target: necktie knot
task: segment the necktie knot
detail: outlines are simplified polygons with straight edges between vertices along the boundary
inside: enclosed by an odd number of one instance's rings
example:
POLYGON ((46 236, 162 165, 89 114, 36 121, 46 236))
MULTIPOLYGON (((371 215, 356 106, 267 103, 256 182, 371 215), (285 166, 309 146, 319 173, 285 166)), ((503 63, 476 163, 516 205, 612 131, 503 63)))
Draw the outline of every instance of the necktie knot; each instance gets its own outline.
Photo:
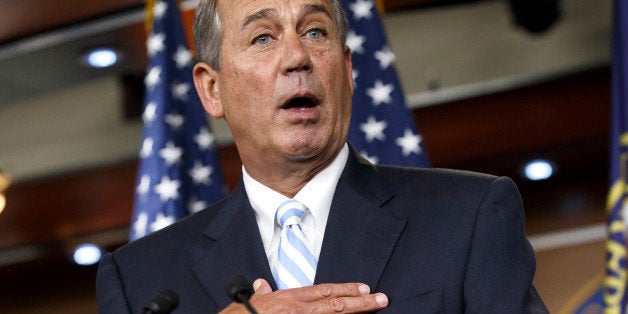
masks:
POLYGON ((305 206, 296 200, 290 199, 281 204, 276 211, 275 220, 282 228, 297 224, 299 224, 305 212, 306 208, 305 206))
POLYGON ((280 205, 277 210, 275 216, 275 222, 282 227, 277 256, 277 260, 274 266, 273 275, 278 288, 284 289, 308 286, 313 284, 317 266, 317 259, 312 252, 312 245, 300 225, 301 219, 305 213, 306 209, 304 205, 293 199, 289 199, 280 205))

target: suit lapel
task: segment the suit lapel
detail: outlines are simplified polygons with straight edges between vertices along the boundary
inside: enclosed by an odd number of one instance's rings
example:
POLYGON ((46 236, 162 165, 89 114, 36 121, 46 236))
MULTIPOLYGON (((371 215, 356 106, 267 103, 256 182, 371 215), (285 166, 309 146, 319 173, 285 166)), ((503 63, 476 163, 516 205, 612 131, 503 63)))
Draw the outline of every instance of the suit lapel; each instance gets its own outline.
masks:
POLYGON ((227 296, 226 289, 228 284, 235 275, 242 275, 251 281, 257 278, 265 278, 275 289, 273 278, 263 246, 254 214, 241 182, 234 192, 225 202, 215 217, 205 231, 203 243, 193 254, 193 269, 200 282, 215 303, 221 308, 231 303, 231 299, 227 296))
POLYGON ((376 287, 398 239, 406 224, 406 219, 396 216, 386 203, 394 197, 393 193, 388 190, 379 177, 376 168, 360 157, 352 150, 342 175, 339 181, 331 208, 328 220, 318 265, 315 283, 334 282, 362 282, 368 284, 372 289, 376 287))
MULTIPOLYGON (((375 167, 360 157, 352 150, 337 187, 330 211, 318 265, 315 283, 334 282, 364 282, 372 288, 376 287, 398 239, 406 224, 406 219, 394 214, 386 205, 394 196, 381 181, 375 167)), ((193 270, 202 286, 220 309, 232 302, 226 292, 227 285, 234 276, 243 275, 249 280, 265 278, 275 291, 276 288, 263 246, 253 211, 248 200, 242 182, 219 208, 216 215, 204 232, 204 237, 191 253, 193 270)))

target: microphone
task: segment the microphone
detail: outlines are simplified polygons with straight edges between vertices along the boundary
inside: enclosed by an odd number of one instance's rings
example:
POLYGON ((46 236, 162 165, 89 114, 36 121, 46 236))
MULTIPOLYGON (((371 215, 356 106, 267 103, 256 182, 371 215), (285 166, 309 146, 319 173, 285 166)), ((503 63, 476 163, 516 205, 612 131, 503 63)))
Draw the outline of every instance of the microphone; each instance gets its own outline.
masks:
POLYGON ((172 311, 178 306, 179 302, 178 295, 174 291, 170 290, 161 290, 144 306, 143 311, 144 314, 168 314, 172 311))
POLYGON ((254 290, 251 284, 245 277, 241 276, 235 276, 230 282, 227 287, 227 293, 231 299, 238 303, 244 304, 251 314, 257 314, 256 310, 252 306, 249 301, 250 297, 254 294, 254 290))

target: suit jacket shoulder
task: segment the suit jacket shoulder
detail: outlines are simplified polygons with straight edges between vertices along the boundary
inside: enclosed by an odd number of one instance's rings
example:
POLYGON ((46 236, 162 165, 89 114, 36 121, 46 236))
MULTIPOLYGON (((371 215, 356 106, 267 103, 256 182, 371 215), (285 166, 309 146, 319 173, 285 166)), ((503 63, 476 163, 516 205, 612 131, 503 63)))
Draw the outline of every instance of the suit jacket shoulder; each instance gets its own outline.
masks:
POLYGON ((101 262, 97 278, 97 290, 99 301, 99 309, 101 313, 140 313, 143 306, 160 290, 174 290, 179 296, 180 302, 176 312, 185 313, 217 312, 231 302, 226 292, 227 283, 236 275, 243 275, 250 280, 261 277, 268 279, 271 283, 272 278, 253 212, 241 185, 225 199, 193 215, 187 217, 170 226, 128 244, 105 256, 101 262))

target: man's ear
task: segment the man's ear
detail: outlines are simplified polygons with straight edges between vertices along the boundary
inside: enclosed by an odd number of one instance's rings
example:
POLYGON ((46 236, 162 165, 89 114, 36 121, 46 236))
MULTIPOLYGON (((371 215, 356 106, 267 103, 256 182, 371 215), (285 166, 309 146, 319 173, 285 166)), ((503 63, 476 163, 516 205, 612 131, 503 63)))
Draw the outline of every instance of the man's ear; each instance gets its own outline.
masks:
POLYGON ((220 98, 220 92, 218 80, 218 72, 213 69, 206 63, 197 63, 194 67, 193 72, 193 76, 195 87, 204 108, 208 114, 215 118, 220 118, 224 117, 224 112, 220 98))
POLYGON ((345 66, 347 70, 348 80, 350 84, 351 92, 353 95, 354 89, 353 69, 352 66, 352 56, 350 48, 346 45, 345 44, 344 50, 344 54, 345 66))

